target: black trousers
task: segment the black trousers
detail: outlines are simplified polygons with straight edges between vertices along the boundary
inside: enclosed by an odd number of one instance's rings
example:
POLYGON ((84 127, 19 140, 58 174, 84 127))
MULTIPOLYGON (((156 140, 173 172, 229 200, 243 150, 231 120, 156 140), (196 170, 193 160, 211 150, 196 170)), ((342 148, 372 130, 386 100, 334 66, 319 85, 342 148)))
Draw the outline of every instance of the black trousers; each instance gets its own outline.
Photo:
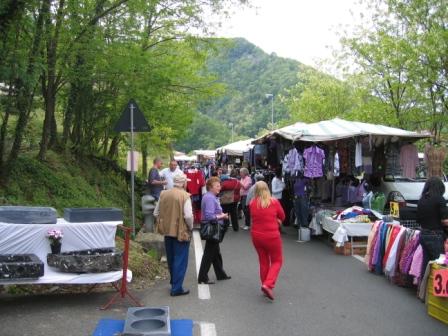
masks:
POLYGON ((424 274, 427 265, 429 261, 437 259, 439 255, 444 253, 444 241, 445 237, 444 236, 443 231, 433 231, 422 229, 420 236, 420 243, 422 247, 423 253, 422 274, 424 274))
POLYGON ((237 202, 233 202, 235 203, 225 204, 223 204, 222 207, 224 213, 228 213, 229 214, 233 230, 236 231, 240 230, 239 229, 238 220, 237 206, 237 202))
POLYGON ((223 263, 222 256, 220 250, 219 242, 211 241, 206 241, 205 246, 204 253, 202 258, 199 272, 198 277, 198 282, 206 282, 209 280, 208 273, 212 264, 216 275, 216 277, 219 280, 228 277, 223 268, 223 263))

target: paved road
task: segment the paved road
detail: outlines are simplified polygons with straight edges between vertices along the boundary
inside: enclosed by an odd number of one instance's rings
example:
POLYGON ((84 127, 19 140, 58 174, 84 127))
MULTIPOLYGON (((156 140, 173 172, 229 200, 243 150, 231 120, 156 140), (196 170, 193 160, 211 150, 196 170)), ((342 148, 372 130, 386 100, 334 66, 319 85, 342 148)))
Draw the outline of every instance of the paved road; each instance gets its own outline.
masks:
MULTIPOLYGON (((190 265, 185 284, 192 292, 188 296, 173 298, 169 297, 169 286, 166 281, 159 282, 152 289, 134 293, 147 306, 170 305, 172 318, 190 318, 196 321, 195 335, 216 335, 220 336, 251 335, 320 335, 396 335, 432 335, 448 335, 448 326, 428 316, 424 304, 417 299, 413 290, 401 288, 388 282, 383 276, 376 276, 366 271, 364 264, 354 258, 335 255, 329 245, 319 239, 303 244, 295 242, 295 235, 290 231, 283 236, 285 261, 275 292, 276 300, 272 303, 262 296, 259 283, 257 257, 251 244, 248 232, 228 233, 222 247, 225 269, 233 279, 208 286, 211 299, 203 300, 198 298, 194 245, 190 248, 190 265)), ((96 309, 107 301, 112 293, 96 293, 92 295, 39 296, 19 298, 0 297, 0 336, 22 335, 74 336, 91 334, 99 318, 109 317, 123 319, 128 306, 126 302, 113 306, 111 310, 104 312, 96 309)))

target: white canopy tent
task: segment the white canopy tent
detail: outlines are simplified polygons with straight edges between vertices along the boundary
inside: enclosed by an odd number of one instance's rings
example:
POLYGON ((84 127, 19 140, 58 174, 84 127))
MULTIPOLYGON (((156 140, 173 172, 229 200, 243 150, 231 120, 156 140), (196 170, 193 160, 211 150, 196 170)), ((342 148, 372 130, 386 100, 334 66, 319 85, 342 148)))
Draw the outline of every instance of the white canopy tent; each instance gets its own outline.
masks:
POLYGON ((432 137, 427 133, 421 133, 380 125, 353 121, 349 121, 338 118, 327 120, 308 124, 299 122, 273 131, 255 140, 255 142, 261 142, 266 138, 274 134, 277 134, 286 139, 293 141, 299 140, 302 141, 316 142, 331 141, 359 136, 390 137, 416 139, 432 137))
POLYGON ((194 150, 193 153, 197 156, 203 156, 207 158, 214 158, 216 153, 216 150, 194 150))
POLYGON ((238 141, 233 143, 228 144, 224 146, 217 148, 216 152, 222 153, 226 153, 227 155, 234 156, 243 156, 243 153, 250 150, 254 145, 251 143, 255 140, 251 138, 250 139, 238 141))
POLYGON ((197 157, 195 155, 193 156, 188 156, 184 154, 185 155, 176 155, 174 156, 174 160, 179 161, 189 162, 192 161, 196 161, 197 157))

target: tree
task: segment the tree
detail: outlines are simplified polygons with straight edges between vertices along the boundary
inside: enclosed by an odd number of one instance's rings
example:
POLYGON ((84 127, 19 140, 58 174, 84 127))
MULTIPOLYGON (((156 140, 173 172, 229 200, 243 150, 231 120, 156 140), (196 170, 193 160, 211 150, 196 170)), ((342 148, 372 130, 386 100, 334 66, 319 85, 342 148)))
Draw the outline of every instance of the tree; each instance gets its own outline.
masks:
POLYGON ((353 90, 348 83, 339 80, 331 76, 320 73, 314 69, 308 68, 298 74, 299 80, 298 84, 288 90, 289 97, 283 98, 291 112, 291 122, 307 122, 307 123, 330 119, 337 117, 346 117, 356 105, 355 98, 353 90))
POLYGON ((425 130, 430 129, 435 136, 437 142, 447 120, 447 59, 446 52, 448 45, 448 37, 447 30, 448 14, 446 3, 441 0, 384 0, 382 1, 367 1, 373 14, 372 19, 372 27, 368 29, 363 27, 353 36, 342 40, 347 49, 347 53, 358 67, 358 72, 369 85, 364 87, 371 90, 373 96, 381 101, 385 108, 389 108, 394 115, 388 121, 405 128, 425 130))
POLYGON ((149 137, 144 143, 151 143, 156 135, 167 146, 171 146, 175 139, 183 135, 194 114, 198 101, 210 95, 215 88, 211 83, 212 78, 202 70, 209 45, 191 34, 192 29, 207 30, 203 15, 206 11, 223 12, 228 4, 248 4, 247 0, 153 0, 82 0, 31 0, 27 1, 3 1, 0 6, 0 31, 3 47, 0 51, 0 85, 7 90, 7 94, 1 97, 0 166, 6 163, 11 166, 22 148, 23 137, 31 118, 43 119, 38 158, 44 161, 49 148, 72 150, 82 154, 90 153, 114 156, 119 152, 121 136, 110 131, 128 99, 134 97, 151 122, 160 129, 153 138, 149 137), (62 124, 62 136, 57 128, 62 124), (40 113, 39 107, 43 107, 44 115, 40 113), (16 130, 11 134, 10 129, 14 126, 16 130), (6 161, 7 149, 11 149, 6 161))

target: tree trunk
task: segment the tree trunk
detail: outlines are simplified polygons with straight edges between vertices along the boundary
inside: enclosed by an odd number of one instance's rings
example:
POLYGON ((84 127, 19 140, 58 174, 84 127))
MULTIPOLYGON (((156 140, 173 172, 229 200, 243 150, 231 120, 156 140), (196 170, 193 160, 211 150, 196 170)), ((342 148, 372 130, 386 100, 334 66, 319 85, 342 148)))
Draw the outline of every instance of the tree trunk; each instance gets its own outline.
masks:
POLYGON ((4 161, 5 145, 7 129, 10 113, 12 106, 12 96, 13 86, 11 82, 10 82, 7 99, 7 104, 5 109, 5 113, 3 119, 2 125, 0 131, 0 176, 4 171, 4 161))
POLYGON ((142 161, 142 173, 144 178, 146 178, 148 169, 147 159, 148 155, 147 144, 145 143, 141 145, 142 161))
POLYGON ((39 51, 42 38, 44 16, 49 13, 50 9, 46 0, 42 2, 36 22, 36 27, 29 55, 26 76, 18 78, 16 82, 17 98, 17 109, 19 113, 19 117, 16 125, 13 145, 7 162, 8 166, 11 166, 18 156, 20 150, 24 132, 27 125, 34 97, 34 90, 37 83, 37 73, 39 70, 37 66, 37 57, 40 53, 39 51))
POLYGON ((109 148, 108 155, 107 157, 112 160, 113 159, 117 157, 118 153, 118 146, 120 141, 120 137, 118 133, 112 140, 109 148))
MULTIPOLYGON (((63 9, 65 4, 65 0, 59 0, 59 4, 56 16, 55 28, 54 29, 54 34, 50 34, 53 30, 52 25, 51 15, 48 15, 46 19, 47 45, 47 70, 46 83, 43 82, 42 89, 45 105, 45 118, 42 132, 42 136, 40 146, 40 150, 38 156, 39 160, 45 160, 47 151, 49 147, 52 134, 56 137, 56 130, 51 130, 56 127, 55 116, 55 112, 57 88, 58 85, 56 77, 57 48, 58 46, 60 29, 62 24, 63 16, 63 9)), ((47 2, 50 7, 52 0, 43 0, 47 2)))

